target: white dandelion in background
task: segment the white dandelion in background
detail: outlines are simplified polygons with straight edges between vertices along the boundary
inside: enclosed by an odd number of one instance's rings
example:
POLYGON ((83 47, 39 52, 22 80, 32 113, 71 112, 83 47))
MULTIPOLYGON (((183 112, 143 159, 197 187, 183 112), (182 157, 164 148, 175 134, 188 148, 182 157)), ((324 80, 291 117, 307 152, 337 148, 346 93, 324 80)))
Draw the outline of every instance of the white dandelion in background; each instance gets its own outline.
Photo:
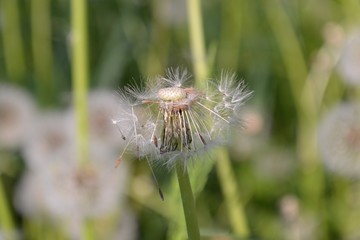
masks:
POLYGON ((135 239, 139 239, 139 231, 136 216, 134 212, 129 208, 124 208, 122 212, 121 213, 121 218, 116 231, 112 238, 113 239, 130 240, 135 239))
POLYGON ((36 109, 33 100, 30 95, 26 93, 23 89, 10 85, 0 85, 0 148, 11 149, 20 147, 28 133, 29 128, 32 124, 36 109))
POLYGON ((74 164, 75 158, 67 158, 60 162, 49 161, 44 169, 28 170, 22 178, 17 188, 15 196, 15 205, 18 211, 29 219, 37 218, 42 216, 53 221, 60 226, 74 239, 81 239, 81 235, 83 223, 86 219, 110 219, 119 211, 126 206, 125 192, 127 191, 127 181, 128 177, 126 165, 122 165, 118 172, 113 169, 113 163, 114 155, 103 152, 91 152, 91 159, 86 167, 78 166, 74 164))
POLYGON ((269 123, 272 121, 266 115, 266 114, 260 107, 256 106, 245 106, 241 111, 241 115, 244 122, 244 131, 233 132, 233 140, 231 145, 231 149, 237 157, 235 160, 242 161, 247 159, 251 159, 254 154, 256 155, 264 151, 258 151, 267 147, 269 142, 270 132, 270 128, 269 123))
POLYGON ((90 218, 94 219, 111 217, 125 205, 125 194, 127 187, 128 171, 126 165, 115 171, 113 161, 117 154, 110 145, 108 148, 90 145, 88 164, 84 165, 79 164, 76 160, 73 126, 73 118, 72 111, 52 111, 39 114, 36 123, 32 128, 32 133, 24 145, 24 157, 27 168, 17 188, 15 199, 15 205, 20 213, 31 219, 37 216, 45 216, 64 228, 73 239, 81 239, 82 224, 84 220, 90 218))
POLYGON ((319 135, 319 147, 324 163, 329 170, 347 177, 359 178, 360 170, 360 105, 353 103, 344 103, 337 106, 331 110, 320 124, 319 135))
POLYGON ((26 217, 35 219, 39 216, 46 214, 47 210, 45 198, 47 193, 44 185, 45 183, 43 178, 41 174, 39 174, 35 171, 26 171, 22 176, 16 188, 14 202, 14 204, 19 213, 26 217))
POLYGON ((30 128, 29 134, 24 143, 23 152, 25 161, 28 167, 36 171, 50 165, 53 166, 57 163, 61 164, 61 162, 75 155, 75 147, 73 125, 73 117, 69 112, 61 111, 51 111, 47 112, 43 112, 37 115, 36 121, 30 128))
POLYGON ((88 98, 89 118, 90 136, 92 144, 96 146, 103 145, 107 147, 117 148, 121 144, 118 132, 114 131, 113 126, 109 120, 111 118, 116 114, 117 102, 116 95, 113 91, 109 91, 104 89, 97 89, 90 92, 88 98))
POLYGON ((283 239, 288 240, 300 240, 302 239, 307 240, 318 239, 315 233, 318 225, 319 225, 319 219, 314 216, 307 214, 303 212, 300 206, 299 200, 296 196, 290 195, 285 195, 280 199, 279 206, 280 214, 282 222, 283 239))
POLYGON ((360 63, 360 31, 356 31, 348 36, 349 37, 345 40, 339 61, 339 67, 338 65, 339 73, 343 76, 343 80, 350 85, 355 86, 360 86, 360 67, 359 69, 360 63))
POLYGON ((196 89, 189 81, 191 76, 185 71, 168 69, 166 77, 158 77, 148 82, 144 90, 137 86, 129 86, 119 93, 121 104, 120 110, 113 122, 118 128, 125 143, 119 160, 127 150, 131 150, 140 157, 144 156, 171 169, 179 159, 186 168, 188 160, 195 155, 205 152, 215 145, 225 143, 230 126, 240 121, 239 111, 244 102, 251 94, 246 88, 242 81, 238 81, 235 74, 223 73, 219 82, 215 81, 208 81, 207 87, 204 91, 196 89))

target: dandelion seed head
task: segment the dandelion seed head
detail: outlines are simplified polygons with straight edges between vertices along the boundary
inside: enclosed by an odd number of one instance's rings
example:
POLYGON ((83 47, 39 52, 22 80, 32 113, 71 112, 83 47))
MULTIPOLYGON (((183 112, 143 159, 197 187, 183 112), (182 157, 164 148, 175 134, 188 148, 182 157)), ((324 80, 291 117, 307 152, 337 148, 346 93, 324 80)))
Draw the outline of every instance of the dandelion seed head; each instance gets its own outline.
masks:
POLYGON ((148 84, 145 90, 134 87, 128 87, 119 94, 121 101, 122 110, 117 118, 112 120, 124 135, 124 149, 121 155, 129 149, 134 149, 141 156, 146 156, 156 160, 156 162, 171 168, 180 158, 185 163, 194 156, 205 152, 214 146, 224 142, 231 122, 239 117, 236 112, 250 94, 242 82, 238 82, 235 75, 224 75, 219 84, 212 82, 206 91, 199 90, 192 86, 189 80, 190 76, 187 71, 177 68, 168 70, 165 77, 156 77, 156 83, 148 84), (121 125, 126 122, 130 127, 125 128, 121 125))
POLYGON ((319 147, 325 166, 331 171, 346 177, 355 178, 359 178, 360 168, 360 105, 353 103, 344 103, 335 107, 328 113, 320 124, 319 133, 319 147))

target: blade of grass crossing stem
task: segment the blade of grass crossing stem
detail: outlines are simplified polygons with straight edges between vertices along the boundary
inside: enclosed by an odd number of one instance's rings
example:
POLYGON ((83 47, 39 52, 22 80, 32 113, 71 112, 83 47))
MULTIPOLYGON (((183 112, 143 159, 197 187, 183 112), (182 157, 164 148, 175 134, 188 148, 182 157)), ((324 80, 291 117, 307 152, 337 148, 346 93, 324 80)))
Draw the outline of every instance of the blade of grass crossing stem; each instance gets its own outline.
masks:
POLYGON ((217 151, 218 158, 217 161, 217 172, 219 180, 225 199, 225 201, 229 216, 232 228, 235 234, 240 237, 245 238, 249 237, 249 231, 244 209, 243 204, 241 201, 241 198, 234 174, 232 170, 231 163, 229 160, 229 154, 225 149, 221 149, 217 151))

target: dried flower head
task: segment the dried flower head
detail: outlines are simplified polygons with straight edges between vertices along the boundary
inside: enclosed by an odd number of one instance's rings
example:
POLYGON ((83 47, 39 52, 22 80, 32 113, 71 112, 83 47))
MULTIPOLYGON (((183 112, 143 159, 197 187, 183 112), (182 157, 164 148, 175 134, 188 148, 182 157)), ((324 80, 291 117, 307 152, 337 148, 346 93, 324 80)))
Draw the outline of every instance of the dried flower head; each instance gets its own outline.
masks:
POLYGON ((322 154, 323 160, 327 168, 332 171, 345 176, 358 178, 360 171, 360 105, 347 103, 338 106, 331 110, 329 114, 324 119, 320 125, 319 134, 319 141, 320 153, 322 154))
POLYGON ((137 86, 131 86, 120 92, 121 105, 118 117, 112 121, 118 128, 125 142, 123 151, 120 157, 129 149, 133 149, 138 155, 147 157, 169 167, 173 167, 177 159, 181 159, 184 165, 196 154, 202 153, 217 144, 225 142, 225 137, 230 125, 239 120, 238 112, 240 107, 251 93, 245 89, 243 82, 238 82, 235 74, 223 73, 220 82, 209 81, 206 91, 199 90, 189 84, 190 75, 186 71, 168 69, 166 77, 158 77, 148 82, 146 88, 142 90, 137 86))

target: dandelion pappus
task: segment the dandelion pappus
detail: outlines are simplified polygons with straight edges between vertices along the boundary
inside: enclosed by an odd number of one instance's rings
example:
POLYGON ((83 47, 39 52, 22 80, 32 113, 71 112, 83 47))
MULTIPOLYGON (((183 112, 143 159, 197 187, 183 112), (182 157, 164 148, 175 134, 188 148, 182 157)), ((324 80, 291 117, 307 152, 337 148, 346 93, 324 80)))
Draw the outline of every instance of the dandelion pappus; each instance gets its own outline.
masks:
POLYGON ((187 160, 198 154, 205 152, 212 146, 225 142, 229 126, 238 120, 237 110, 250 95, 242 82, 238 82, 234 74, 223 73, 219 82, 209 81, 207 89, 199 90, 188 84, 190 76, 185 69, 184 71, 168 69, 166 77, 157 77, 154 82, 148 81, 145 89, 141 89, 137 86, 129 86, 119 93, 121 104, 121 109, 118 119, 112 121, 117 125, 125 139, 123 149, 120 158, 128 149, 135 149, 136 154, 140 157, 149 157, 152 163, 157 163, 172 168, 177 161, 183 161, 185 165, 187 160))

